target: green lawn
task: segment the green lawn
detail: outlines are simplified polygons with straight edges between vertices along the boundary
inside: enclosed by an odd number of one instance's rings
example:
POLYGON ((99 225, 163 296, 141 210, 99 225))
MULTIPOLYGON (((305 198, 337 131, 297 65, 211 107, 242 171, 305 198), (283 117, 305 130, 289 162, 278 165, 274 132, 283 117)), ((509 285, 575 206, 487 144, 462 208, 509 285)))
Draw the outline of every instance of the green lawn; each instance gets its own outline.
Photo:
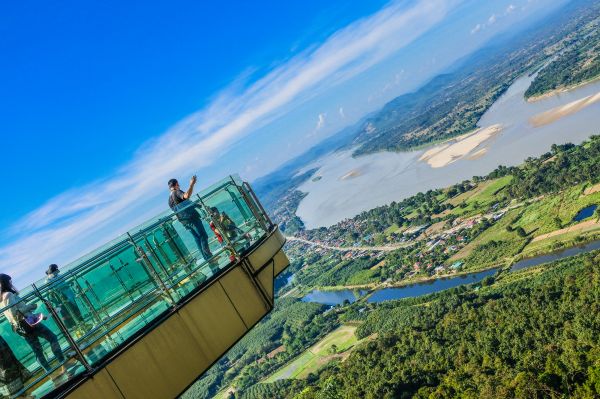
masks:
POLYGON ((554 196, 548 197, 527 206, 520 220, 513 227, 523 227, 528 233, 533 232, 535 236, 547 233, 566 227, 571 224, 574 216, 583 208, 589 205, 600 203, 600 192, 594 193, 586 196, 581 195, 585 186, 579 185, 554 196))
POLYGON ((504 198, 500 191, 509 184, 513 177, 511 176, 506 176, 500 178, 486 181, 478 184, 478 186, 471 190, 446 201, 456 207, 450 213, 457 216, 470 215, 487 210, 490 206, 504 198), (456 206, 464 202, 467 206, 464 208, 456 206))
POLYGON ((332 345, 336 345, 338 353, 346 350, 352 346, 358 341, 354 333, 357 327, 355 326, 347 326, 345 325, 340 327, 325 337, 311 348, 309 350, 317 356, 325 356, 330 354, 329 351, 332 345))
POLYGON ((267 383, 273 382, 280 379, 303 378, 322 367, 330 360, 334 360, 330 351, 332 345, 336 345, 338 353, 344 352, 354 346, 358 341, 354 333, 357 327, 353 326, 344 325, 329 334, 317 343, 308 349, 291 362, 273 374, 262 382, 267 383))
POLYGON ((582 243, 599 239, 600 237, 600 228, 596 228, 585 232, 579 231, 574 231, 548 238, 538 241, 529 243, 523 250, 520 256, 524 258, 530 257, 555 251, 565 248, 573 247, 582 243))
POLYGON ((500 193, 503 188, 509 184, 513 177, 511 175, 492 180, 476 195, 470 198, 470 201, 478 201, 478 202, 491 204, 498 201, 499 197, 504 197, 500 193))
POLYGON ((266 383, 270 383, 281 379, 285 379, 296 378, 306 367, 308 363, 314 360, 316 356, 311 352, 307 350, 290 363, 277 371, 269 377, 262 382, 266 383))
POLYGON ((384 234, 389 237, 392 234, 402 230, 402 228, 400 227, 395 223, 391 225, 391 226, 384 230, 383 234, 384 234))

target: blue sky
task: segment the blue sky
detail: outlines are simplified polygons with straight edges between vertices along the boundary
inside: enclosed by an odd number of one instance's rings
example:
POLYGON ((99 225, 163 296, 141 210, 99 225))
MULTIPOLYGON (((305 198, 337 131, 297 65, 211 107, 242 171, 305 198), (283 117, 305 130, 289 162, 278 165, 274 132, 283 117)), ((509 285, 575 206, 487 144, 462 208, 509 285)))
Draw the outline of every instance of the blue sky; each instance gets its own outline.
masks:
POLYGON ((307 0, 300 2, 179 2, 172 4, 149 1, 86 3, 78 2, 5 2, 0 9, 0 51, 5 62, 0 64, 0 104, 2 203, 0 211, 0 268, 27 282, 39 278, 49 262, 65 263, 121 233, 165 208, 165 181, 173 176, 186 180, 193 172, 199 175, 200 185, 214 182, 225 174, 238 172, 248 181, 264 174, 400 94, 410 91, 499 33, 526 25, 562 2, 547 0, 478 1, 436 0, 381 2, 307 0))

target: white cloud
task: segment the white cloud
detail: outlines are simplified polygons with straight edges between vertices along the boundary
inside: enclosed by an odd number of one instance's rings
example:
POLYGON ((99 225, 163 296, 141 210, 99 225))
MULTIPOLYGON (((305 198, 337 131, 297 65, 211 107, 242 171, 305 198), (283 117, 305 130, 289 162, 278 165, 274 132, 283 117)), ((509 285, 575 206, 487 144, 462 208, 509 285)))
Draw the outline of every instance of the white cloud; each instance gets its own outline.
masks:
POLYGON ((476 24, 478 25, 474 25, 476 26, 472 28, 471 33, 472 34, 474 34, 480 31, 483 27, 483 25, 481 24, 476 24))
POLYGON ((343 107, 339 107, 339 111, 338 109, 339 114, 342 119, 345 119, 346 117, 344 110, 344 108, 343 107))
MULTIPOLYGON (((4 232, 5 240, 0 249, 0 269, 30 282, 51 262, 63 263, 91 249, 160 211, 165 209, 166 181, 173 176, 188 176, 193 172, 212 165, 236 142, 323 90, 351 78, 373 66, 421 36, 445 16, 457 0, 420 0, 407 9, 402 2, 392 3, 373 15, 359 20, 336 32, 321 45, 300 53, 250 85, 243 85, 247 78, 242 78, 223 91, 205 108, 181 121, 160 137, 142 146, 131 162, 123 166, 115 175, 66 192, 52 199, 4 232)), ((200 185, 210 183, 200 179, 200 185)))
POLYGON ((320 113, 318 116, 317 124, 316 126, 316 130, 320 130, 325 125, 326 119, 326 113, 320 113))
POLYGON ((494 13, 488 18, 486 22, 476 24, 471 30, 470 34, 475 34, 485 29, 485 28, 494 24, 500 19, 504 18, 510 14, 516 9, 515 5, 510 4, 503 13, 501 13, 498 15, 494 13))

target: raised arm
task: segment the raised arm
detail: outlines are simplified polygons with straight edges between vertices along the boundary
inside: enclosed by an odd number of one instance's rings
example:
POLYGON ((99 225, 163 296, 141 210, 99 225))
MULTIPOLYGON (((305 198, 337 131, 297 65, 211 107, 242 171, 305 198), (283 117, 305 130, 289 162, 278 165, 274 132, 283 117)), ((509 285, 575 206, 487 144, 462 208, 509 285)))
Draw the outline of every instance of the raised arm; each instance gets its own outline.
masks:
POLYGON ((196 175, 194 175, 190 180, 190 182, 188 190, 185 192, 183 196, 186 200, 190 198, 193 193, 194 186, 196 182, 196 175))

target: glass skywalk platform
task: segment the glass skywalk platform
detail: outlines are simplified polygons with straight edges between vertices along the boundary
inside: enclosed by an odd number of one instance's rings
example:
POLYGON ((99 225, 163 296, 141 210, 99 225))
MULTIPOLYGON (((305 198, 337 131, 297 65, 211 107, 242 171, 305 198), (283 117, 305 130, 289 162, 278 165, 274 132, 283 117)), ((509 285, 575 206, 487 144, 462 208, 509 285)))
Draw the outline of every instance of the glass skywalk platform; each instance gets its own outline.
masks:
POLYGON ((57 335, 65 360, 62 364, 53 356, 48 342, 40 340, 52 370, 47 372, 41 367, 24 338, 15 332, 5 316, 0 316, 0 334, 16 357, 31 374, 19 389, 0 393, 0 397, 132 398, 168 398, 178 396, 272 309, 274 297, 273 280, 290 263, 281 248, 286 240, 271 221, 250 187, 236 176, 231 176, 193 196, 188 206, 196 209, 201 216, 212 256, 205 261, 192 235, 180 222, 177 214, 169 211, 143 224, 78 260, 61 268, 57 277, 36 282, 19 293, 23 303, 36 305, 34 312, 43 314, 47 318, 41 322, 57 335), (59 375, 59 369, 64 366, 69 371, 59 375))

